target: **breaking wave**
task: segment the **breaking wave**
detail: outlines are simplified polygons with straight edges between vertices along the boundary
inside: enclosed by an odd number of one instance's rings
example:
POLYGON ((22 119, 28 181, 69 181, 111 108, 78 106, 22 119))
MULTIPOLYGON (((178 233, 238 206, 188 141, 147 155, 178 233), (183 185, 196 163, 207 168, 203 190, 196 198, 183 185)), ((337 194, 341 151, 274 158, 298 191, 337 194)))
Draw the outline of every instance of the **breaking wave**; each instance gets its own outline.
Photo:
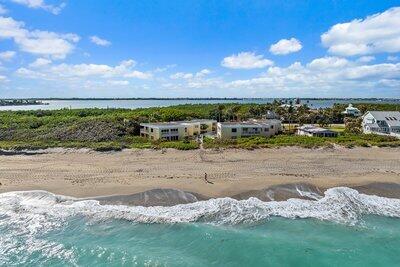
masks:
POLYGON ((153 207, 115 205, 102 205, 96 200, 82 200, 70 197, 57 195, 44 191, 11 192, 0 194, 0 218, 6 216, 9 222, 21 223, 29 221, 30 231, 38 231, 44 227, 55 226, 71 216, 83 216, 99 220, 122 219, 140 223, 170 223, 193 222, 204 222, 218 224, 229 224, 252 223, 265 220, 272 216, 278 216, 286 218, 312 218, 348 224, 356 224, 363 215, 376 215, 400 218, 400 199, 394 199, 362 194, 353 189, 342 187, 328 189, 322 198, 316 200, 290 199, 286 201, 278 201, 264 202, 256 198, 250 198, 246 200, 237 200, 230 198, 219 198, 168 207, 157 206, 153 207))

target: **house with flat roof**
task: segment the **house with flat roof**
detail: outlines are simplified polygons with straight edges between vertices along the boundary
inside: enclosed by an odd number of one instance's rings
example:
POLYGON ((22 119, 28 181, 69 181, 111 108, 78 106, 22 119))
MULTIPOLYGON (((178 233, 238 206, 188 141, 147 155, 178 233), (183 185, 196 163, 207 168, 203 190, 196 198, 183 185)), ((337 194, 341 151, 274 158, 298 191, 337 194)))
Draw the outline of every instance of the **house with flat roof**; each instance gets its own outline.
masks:
POLYGON ((297 128, 297 135, 307 136, 314 137, 337 137, 338 135, 338 133, 334 131, 327 129, 319 127, 312 125, 304 125, 297 128))
POLYGON ((365 134, 372 134, 387 135, 396 137, 400 138, 400 111, 369 111, 363 116, 362 125, 362 129, 365 134))
POLYGON ((243 137, 260 136, 270 136, 278 134, 282 131, 281 120, 270 119, 272 120, 252 120, 241 122, 221 122, 217 124, 217 137, 224 139, 234 139, 243 137))
POLYGON ((361 116, 361 111, 357 108, 356 108, 352 106, 354 105, 350 104, 344 109, 346 110, 341 113, 347 116, 350 116, 357 117, 361 116))
POLYGON ((181 121, 171 122, 149 123, 140 123, 140 136, 154 140, 169 140, 167 141, 181 140, 187 137, 194 137, 204 133, 210 133, 216 131, 216 120, 197 119, 199 120, 181 121))

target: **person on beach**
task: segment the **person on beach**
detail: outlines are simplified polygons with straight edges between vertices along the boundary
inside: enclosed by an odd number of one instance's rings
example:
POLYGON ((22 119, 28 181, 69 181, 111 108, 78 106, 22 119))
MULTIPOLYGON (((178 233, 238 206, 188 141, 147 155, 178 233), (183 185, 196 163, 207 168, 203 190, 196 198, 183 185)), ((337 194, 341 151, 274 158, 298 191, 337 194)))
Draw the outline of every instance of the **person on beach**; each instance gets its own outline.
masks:
POLYGON ((213 182, 209 181, 207 177, 208 177, 207 173, 206 172, 204 178, 207 184, 208 183, 213 184, 213 182))

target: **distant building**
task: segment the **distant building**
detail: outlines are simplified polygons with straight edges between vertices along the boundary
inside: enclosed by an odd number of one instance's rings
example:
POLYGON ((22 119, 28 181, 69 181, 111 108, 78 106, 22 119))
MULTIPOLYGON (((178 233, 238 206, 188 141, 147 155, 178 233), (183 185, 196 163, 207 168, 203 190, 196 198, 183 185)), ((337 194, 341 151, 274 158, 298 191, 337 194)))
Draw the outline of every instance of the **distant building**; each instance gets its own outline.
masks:
POLYGON ((400 138, 400 111, 368 111, 363 117, 362 125, 363 131, 365 134, 371 133, 383 135, 387 135, 394 136, 400 138))
POLYGON ((187 137, 194 137, 204 133, 210 133, 216 131, 216 120, 200 120, 182 121, 172 122, 150 123, 140 123, 140 136, 154 140, 166 140, 170 141, 177 140, 181 140, 187 137))
POLYGON ((319 127, 312 125, 305 125, 298 127, 297 132, 298 136, 299 135, 314 137, 337 137, 338 135, 338 133, 334 131, 327 129, 319 127))
POLYGON ((276 112, 269 110, 268 110, 266 114, 263 117, 264 120, 269 119, 267 120, 277 119, 275 120, 280 120, 280 116, 277 114, 276 113, 276 112))
POLYGON ((348 116, 352 116, 357 117, 361 116, 361 113, 359 109, 352 106, 354 105, 350 104, 344 109, 346 110, 341 113, 348 116))
POLYGON ((270 136, 278 134, 282 131, 281 120, 271 119, 269 120, 252 120, 241 122, 223 122, 217 124, 217 137, 224 139, 234 139, 243 137, 260 136, 270 136))

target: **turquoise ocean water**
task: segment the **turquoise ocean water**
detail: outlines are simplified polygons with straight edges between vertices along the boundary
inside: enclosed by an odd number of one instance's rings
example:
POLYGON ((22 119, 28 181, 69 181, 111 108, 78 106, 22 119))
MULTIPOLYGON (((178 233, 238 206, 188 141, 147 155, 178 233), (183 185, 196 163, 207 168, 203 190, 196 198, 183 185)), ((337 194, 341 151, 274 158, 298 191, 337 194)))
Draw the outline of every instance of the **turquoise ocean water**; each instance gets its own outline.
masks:
POLYGON ((264 202, 254 199, 239 201, 226 198, 169 207, 149 207, 100 206, 96 201, 80 201, 39 191, 32 192, 0 194, 0 266, 342 266, 400 266, 400 200, 366 196, 347 188, 337 188, 329 191, 324 198, 315 201, 295 200, 280 202, 264 202))

